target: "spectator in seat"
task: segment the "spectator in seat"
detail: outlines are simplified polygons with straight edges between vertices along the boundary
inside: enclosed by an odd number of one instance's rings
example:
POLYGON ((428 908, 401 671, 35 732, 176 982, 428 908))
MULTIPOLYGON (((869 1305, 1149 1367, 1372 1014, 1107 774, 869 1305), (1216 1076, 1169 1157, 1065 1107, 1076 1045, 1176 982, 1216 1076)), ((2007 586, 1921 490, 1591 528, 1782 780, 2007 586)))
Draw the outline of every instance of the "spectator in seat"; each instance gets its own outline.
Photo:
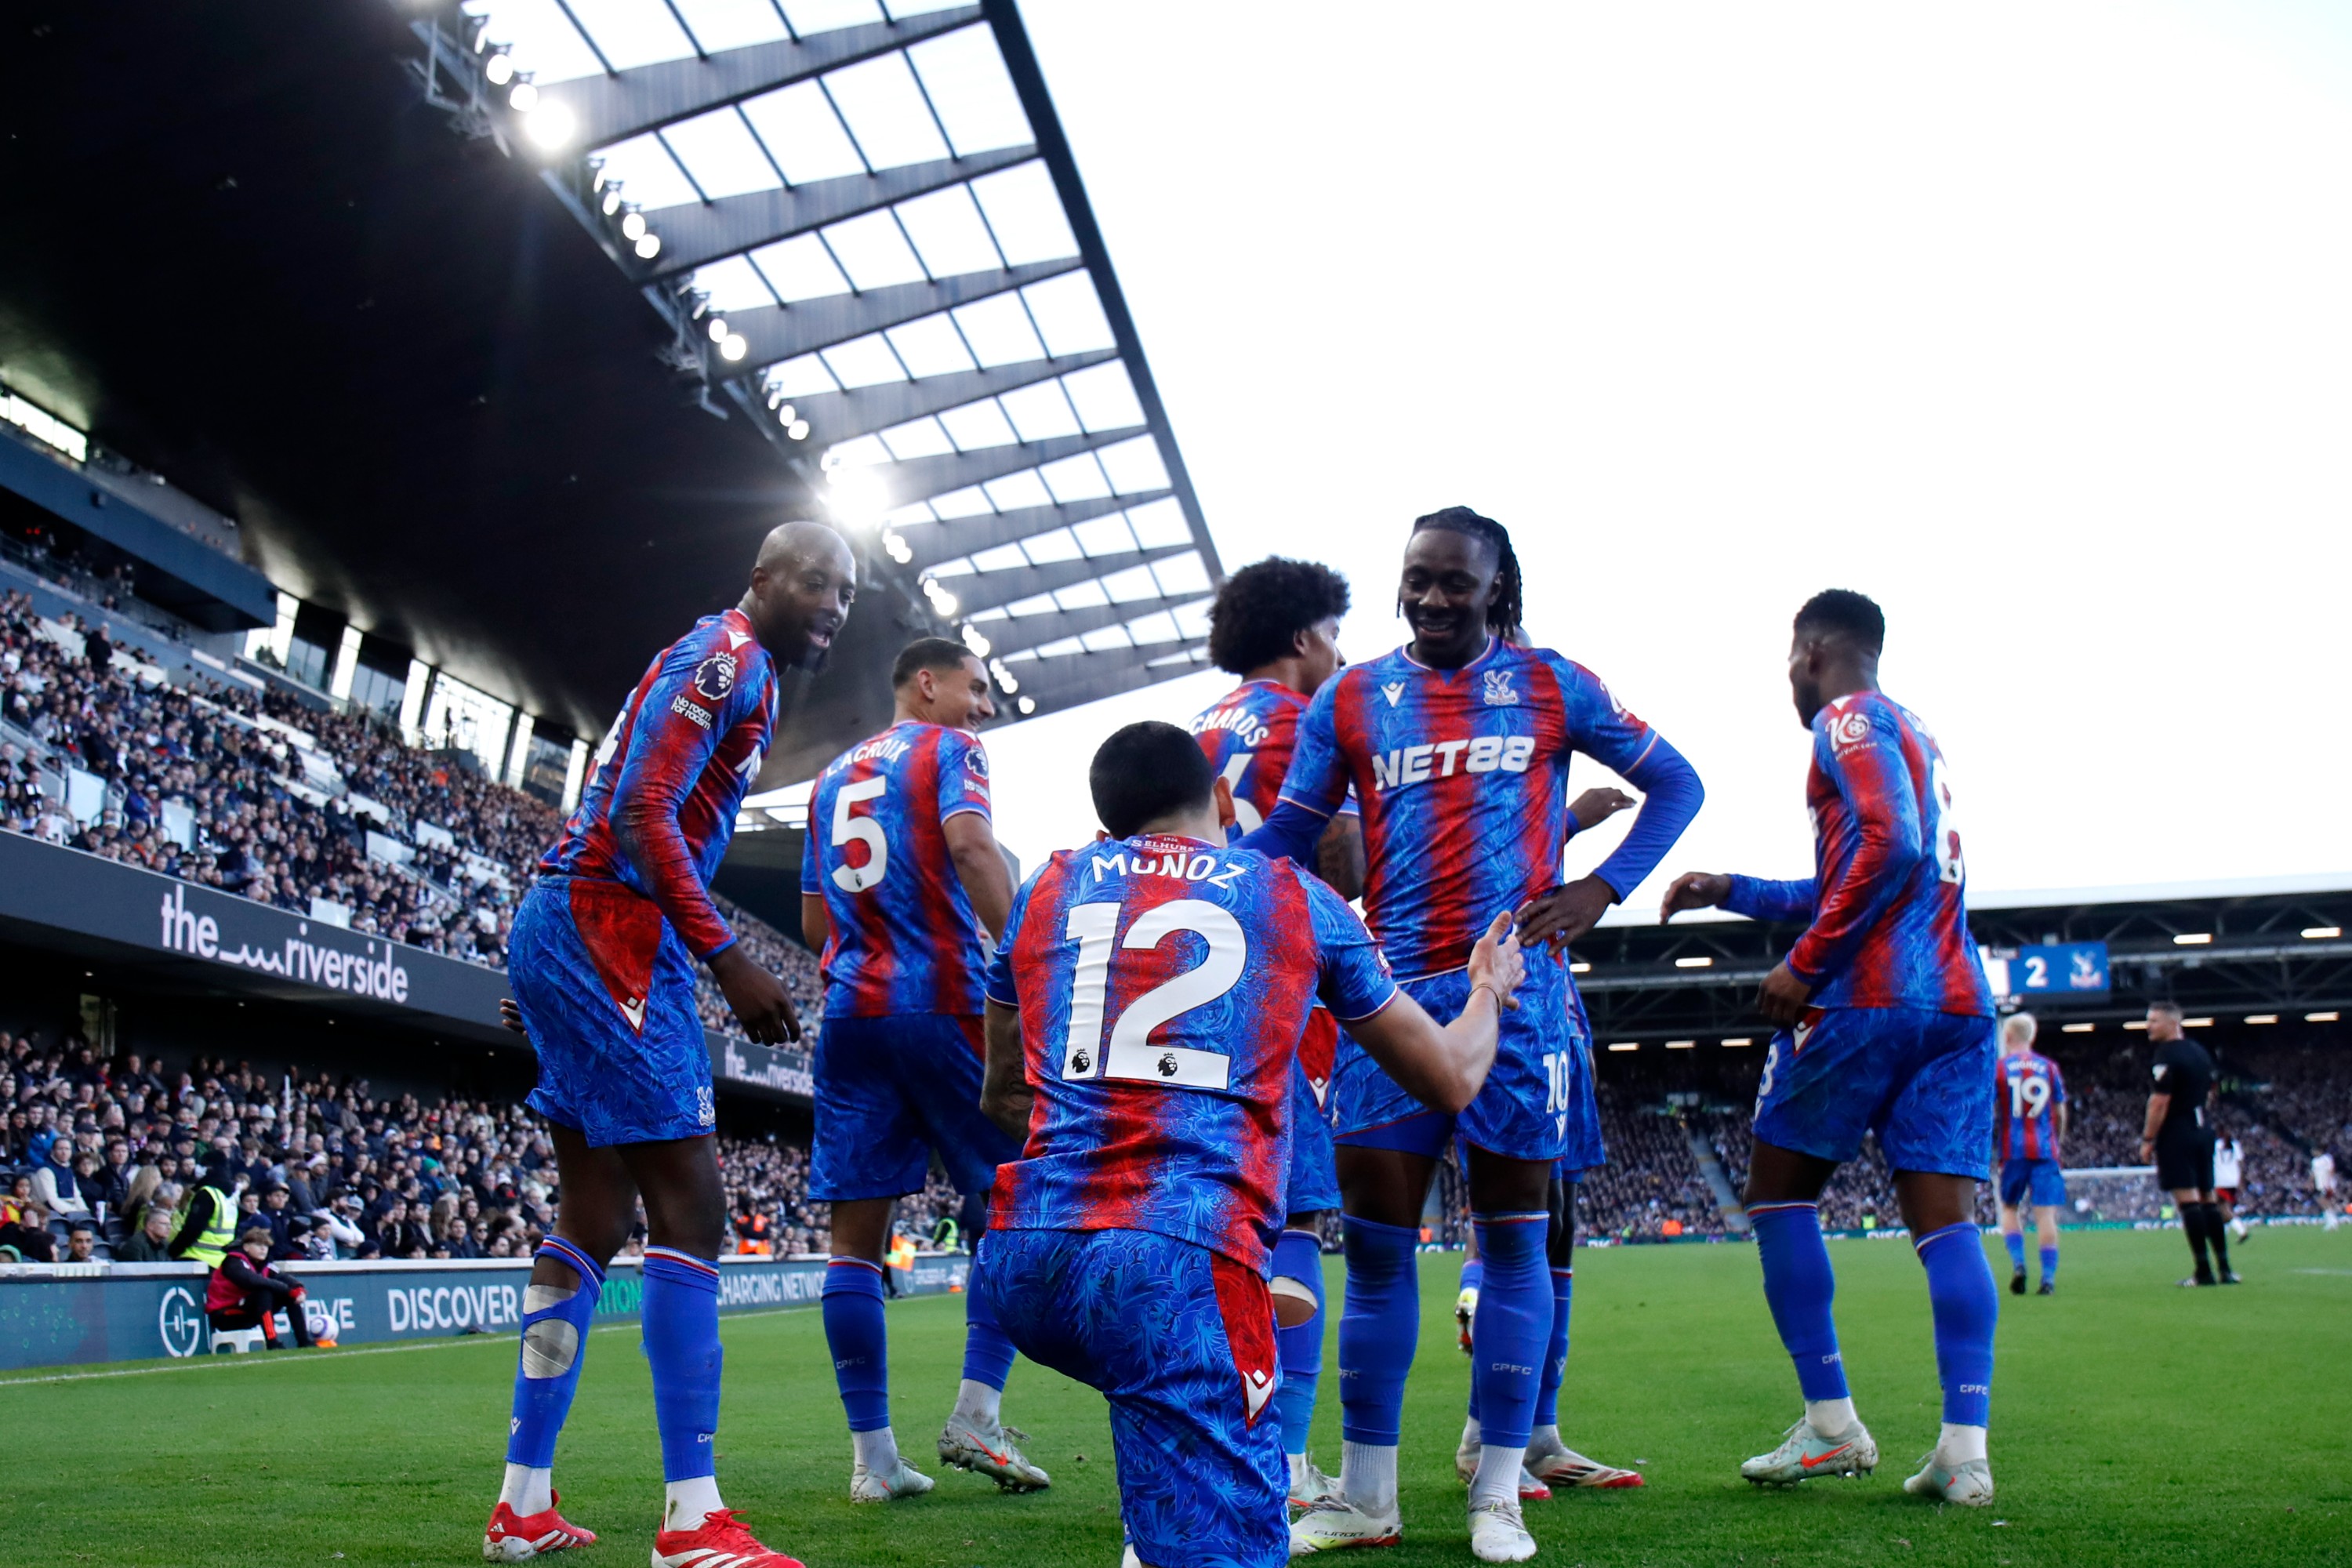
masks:
POLYGON ((16 1219, 0 1225, 0 1249, 13 1249, 16 1258, 27 1262, 52 1262, 56 1256, 55 1240, 48 1232, 47 1210, 37 1199, 26 1204, 16 1219))
POLYGON ((158 1205, 150 1204, 145 1210, 140 1229, 115 1250, 116 1260, 128 1263, 161 1263, 173 1261, 171 1247, 173 1230, 171 1211, 158 1205))
POLYGON ((33 1177, 33 1195, 43 1208, 58 1219, 68 1221, 89 1215, 89 1206, 74 1169, 75 1151, 72 1139, 61 1135, 49 1146, 47 1156, 33 1177))
POLYGON ((308 1295, 301 1286, 278 1274, 268 1260, 276 1238, 268 1224, 249 1224, 238 1234, 236 1246, 211 1273, 205 1301, 206 1319, 215 1330, 261 1329, 268 1350, 282 1350, 273 1318, 277 1310, 285 1310, 296 1345, 310 1349, 311 1340, 302 1304, 308 1295))
POLYGON ((84 1263, 105 1260, 100 1257, 98 1233, 90 1221, 81 1220, 73 1223, 68 1233, 65 1253, 58 1258, 59 1262, 84 1263))

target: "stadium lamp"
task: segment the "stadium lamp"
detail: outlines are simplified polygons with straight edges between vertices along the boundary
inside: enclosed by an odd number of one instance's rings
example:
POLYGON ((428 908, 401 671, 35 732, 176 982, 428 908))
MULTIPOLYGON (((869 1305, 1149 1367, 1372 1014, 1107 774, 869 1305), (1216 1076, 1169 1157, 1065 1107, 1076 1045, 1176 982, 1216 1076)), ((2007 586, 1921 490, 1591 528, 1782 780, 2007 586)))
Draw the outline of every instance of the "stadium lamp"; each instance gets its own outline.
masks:
POLYGON ((538 106, 539 91, 533 84, 526 79, 516 82, 509 93, 509 104, 517 111, 528 114, 538 106))
POLYGON ((2212 934, 2209 932, 2196 932, 2192 933, 2176 933, 2171 940, 2177 945, 2188 946, 2210 944, 2212 941, 2212 934))
POLYGON ((1695 1049, 1696 1040, 1669 1040, 1664 1043, 1664 1048, 1671 1050, 1695 1049))
POLYGON ((1018 692, 1020 683, 1001 658, 991 660, 990 668, 1001 689, 1009 695, 1018 692))
POLYGON ((502 47, 489 55, 485 65, 485 76, 494 85, 505 85, 515 77, 515 68, 510 55, 502 47))
POLYGON ((2303 929, 2299 934, 2305 940, 2336 940, 2343 935, 2341 928, 2335 926, 2321 926, 2303 929))
POLYGON ((2243 1021, 2248 1025, 2275 1025, 2279 1020, 2279 1016, 2275 1014, 2248 1015, 2243 1021))
POLYGON ((809 436, 811 427, 806 420, 795 418, 787 427, 786 432, 790 439, 796 441, 805 440, 809 436))
POLYGON ((2339 1021, 2340 1014, 2336 1011, 2307 1012, 2304 1016, 2305 1021, 2310 1023, 2334 1023, 2339 1021))
POLYGON ((635 254, 644 259, 651 259, 658 254, 662 243, 658 236, 649 231, 637 239, 635 247, 635 254))
POLYGON ((714 343, 723 343, 729 335, 727 324, 723 317, 714 315, 709 319, 708 327, 709 335, 714 343))
POLYGON ((936 612, 943 618, 952 617, 959 607, 960 600, 934 578, 925 578, 922 583, 922 588, 936 612))
POLYGON ((1727 1037, 1721 1040, 1720 1045, 1726 1048, 1743 1048, 1752 1047, 1754 1038, 1747 1037, 1727 1037))
POLYGON ((1674 962, 1675 967, 1679 969, 1696 969, 1711 967, 1714 962, 1713 957, 1701 955, 1676 958, 1674 962))
POLYGON ((1615 1042, 1608 1045, 1606 1048, 1612 1052, 1628 1052, 1639 1050, 1639 1042, 1615 1042))
POLYGON ((1016 706, 1020 713, 1025 716, 1034 714, 1036 710, 1036 702, 1033 697, 1024 695, 1017 698, 1016 706))
POLYGON ((633 242, 640 238, 647 232, 647 222, 640 210, 632 207, 622 218, 621 228, 624 237, 633 242))
POLYGON ((878 521, 887 506, 887 497, 877 478, 859 467, 838 467, 831 471, 827 505, 837 519, 845 523, 866 527, 878 521))
POLYGON ((2070 1023, 2062 1025, 2062 1032, 2070 1034, 2089 1033, 2095 1031, 2095 1025, 2088 1022, 2070 1023))
POLYGON ((601 209, 605 216, 610 216, 616 213, 621 206, 620 182, 615 181, 604 185, 601 209))
POLYGON ((572 110, 561 102, 547 100, 541 102, 526 118, 525 132, 537 145, 550 151, 559 150, 570 143, 577 132, 577 121, 572 110))
POLYGON ((1580 974, 1590 973, 1592 966, 1588 961, 1575 961, 1570 965, 1571 973, 1580 974))
POLYGON ((985 659, 991 652, 992 646, 982 633, 967 622, 961 628, 961 639, 976 657, 985 659))
POLYGON ((745 358, 748 352, 748 340, 742 334, 727 334, 719 345, 722 357, 730 362, 739 362, 745 358))
POLYGON ((882 535, 882 542, 886 552, 893 561, 900 564, 906 564, 911 561, 912 552, 903 536, 895 531, 886 529, 882 535))

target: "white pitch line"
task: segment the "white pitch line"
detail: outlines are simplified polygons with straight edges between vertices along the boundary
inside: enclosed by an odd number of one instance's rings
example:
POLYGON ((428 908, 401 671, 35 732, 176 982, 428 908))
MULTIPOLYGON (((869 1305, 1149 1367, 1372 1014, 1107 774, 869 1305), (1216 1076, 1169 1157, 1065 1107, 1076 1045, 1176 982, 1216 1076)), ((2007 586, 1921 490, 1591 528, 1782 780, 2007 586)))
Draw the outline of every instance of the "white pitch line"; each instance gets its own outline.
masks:
MULTIPOLYGON (((196 1356, 153 1366, 0 1379, 0 1387, 5 1387, 186 1372, 221 1366, 302 1364, 268 1358, 265 1352, 242 1354, 196 1356)), ((335 1351, 330 1359, 336 1361, 367 1355, 460 1348, 499 1342, 508 1336, 501 1331, 452 1338, 335 1351)), ((750 1310, 727 1314, 729 1321, 818 1310, 813 1305, 750 1310)), ((638 1323, 618 1323, 593 1327, 591 1333, 604 1333, 640 1328, 638 1323)))

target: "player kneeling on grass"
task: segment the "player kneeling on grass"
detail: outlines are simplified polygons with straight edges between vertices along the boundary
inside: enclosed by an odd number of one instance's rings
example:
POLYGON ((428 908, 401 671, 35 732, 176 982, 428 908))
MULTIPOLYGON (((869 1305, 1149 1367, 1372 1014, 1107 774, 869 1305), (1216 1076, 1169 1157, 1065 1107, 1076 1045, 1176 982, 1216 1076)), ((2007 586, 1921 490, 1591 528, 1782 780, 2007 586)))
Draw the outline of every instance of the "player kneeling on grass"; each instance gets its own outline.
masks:
POLYGON ((1023 1158, 1000 1169, 977 1279, 1000 1324, 1024 1354, 1101 1390, 1109 1400, 1124 1523, 1137 1562, 1160 1568, 1265 1568, 1288 1559, 1286 1460, 1271 1403, 1280 1379, 1268 1276, 1284 1215, 1295 1056, 1318 997, 1374 1059, 1429 1104, 1456 1111, 1475 1095, 1494 1058, 1499 1014, 1525 973, 1507 915, 1498 915, 1469 958, 1468 992, 1459 1017, 1442 1027, 1394 984, 1372 937, 1334 891, 1286 863, 1226 845, 1232 794, 1183 730, 1149 721, 1116 732, 1093 758, 1089 784, 1107 839, 1055 856, 1021 890, 987 977, 985 1110, 1008 1131, 1028 1130, 1023 1158))
POLYGON ((1759 1086, 1746 1203, 1757 1242, 1769 1310, 1797 1371, 1806 1411, 1777 1448, 1744 1462, 1741 1475, 1758 1484, 1790 1484, 1818 1475, 1866 1475, 1877 1464, 1877 1446, 1853 1413, 1831 1309, 1835 1285, 1819 1222, 1818 1196, 1839 1164, 1857 1155, 1864 1131, 1874 1132, 1895 1175, 1899 1208, 1927 1276, 1944 1406, 1940 1439, 1905 1490, 1939 1500, 1982 1506, 1993 1496, 1985 1441, 1999 1297, 1973 1215, 1975 1184, 1986 1178, 1993 1121, 1993 1002, 1967 926, 1962 855, 1942 752, 1919 719, 1879 692, 1876 674, 1885 627, 1879 607, 1858 593, 1832 589, 1811 599, 1796 616, 1788 668, 1795 708, 1815 740, 1807 795, 1816 832, 1816 876, 1785 882, 1695 872, 1676 879, 1662 906, 1662 921, 1683 910, 1720 906, 1751 918, 1807 922, 1805 931, 1762 984, 1758 1006, 1778 1026, 1759 1086))

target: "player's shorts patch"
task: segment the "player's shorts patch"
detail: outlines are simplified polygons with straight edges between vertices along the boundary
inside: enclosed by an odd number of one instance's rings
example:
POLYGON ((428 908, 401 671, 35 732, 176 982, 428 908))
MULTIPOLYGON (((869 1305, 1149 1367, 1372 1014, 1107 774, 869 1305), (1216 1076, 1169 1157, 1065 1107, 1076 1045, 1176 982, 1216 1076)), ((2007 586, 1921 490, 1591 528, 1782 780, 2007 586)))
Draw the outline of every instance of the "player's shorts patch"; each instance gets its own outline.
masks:
POLYGON ((666 927, 658 905, 620 883, 573 878, 568 884, 567 908, 586 952, 609 996, 633 1031, 642 1034, 656 963, 666 927))
POLYGON ((1246 1426, 1254 1426, 1277 1385, 1280 1377, 1276 1345, 1274 1311, 1267 1282, 1256 1273, 1221 1253, 1210 1259, 1215 1292, 1244 1397, 1246 1426))

